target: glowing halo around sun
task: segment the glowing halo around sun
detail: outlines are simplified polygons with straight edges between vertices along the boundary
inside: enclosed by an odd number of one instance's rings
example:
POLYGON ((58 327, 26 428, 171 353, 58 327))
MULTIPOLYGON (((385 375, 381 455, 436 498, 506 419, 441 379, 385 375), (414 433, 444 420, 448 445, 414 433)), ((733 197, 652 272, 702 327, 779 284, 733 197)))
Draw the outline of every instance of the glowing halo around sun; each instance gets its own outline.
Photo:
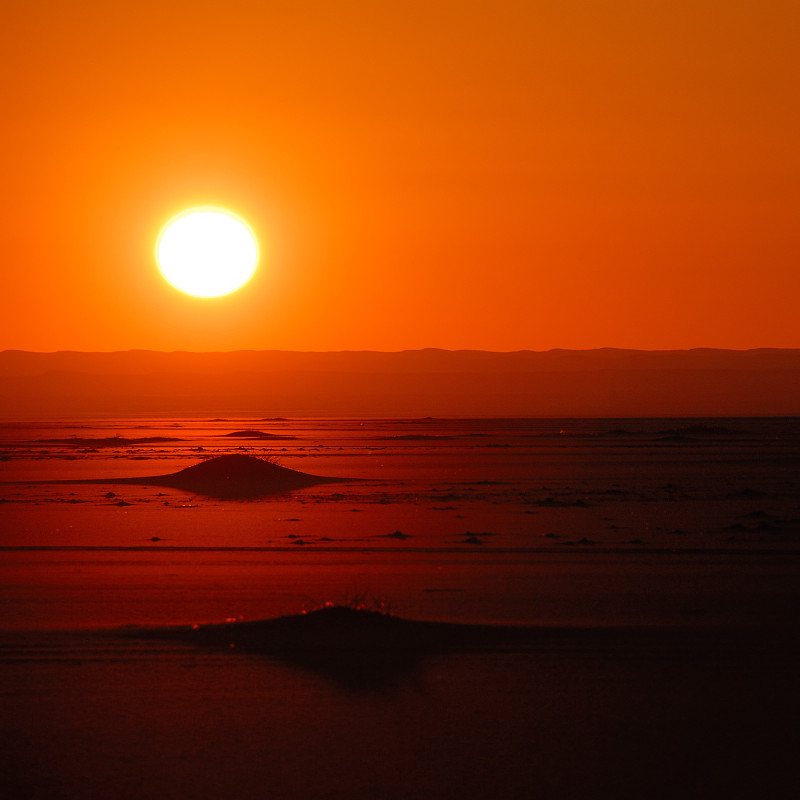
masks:
POLYGON ((249 281, 255 271, 259 258, 259 248, 255 235, 247 223, 237 215, 223 208, 204 207, 189 209, 168 220, 156 242, 156 260, 163 277, 177 289, 192 296, 209 298, 222 296, 237 290, 249 281))

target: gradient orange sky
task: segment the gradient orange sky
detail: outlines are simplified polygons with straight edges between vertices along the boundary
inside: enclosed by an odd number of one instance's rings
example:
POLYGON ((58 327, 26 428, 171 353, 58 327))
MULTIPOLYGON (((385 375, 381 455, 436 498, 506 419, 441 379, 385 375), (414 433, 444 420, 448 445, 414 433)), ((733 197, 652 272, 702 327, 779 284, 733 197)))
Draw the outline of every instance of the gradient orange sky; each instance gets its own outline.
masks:
POLYGON ((2 140, 2 349, 160 350, 481 348, 496 350, 574 348, 800 347, 797 305, 800 297, 800 6, 795 2, 726 0, 488 2, 264 2, 11 2, 4 3, 0 53, 4 86, 2 140), (161 224, 181 210, 195 205, 224 205, 247 219, 259 235, 264 258, 255 279, 237 294, 211 301, 181 295, 161 278, 152 255, 161 224))

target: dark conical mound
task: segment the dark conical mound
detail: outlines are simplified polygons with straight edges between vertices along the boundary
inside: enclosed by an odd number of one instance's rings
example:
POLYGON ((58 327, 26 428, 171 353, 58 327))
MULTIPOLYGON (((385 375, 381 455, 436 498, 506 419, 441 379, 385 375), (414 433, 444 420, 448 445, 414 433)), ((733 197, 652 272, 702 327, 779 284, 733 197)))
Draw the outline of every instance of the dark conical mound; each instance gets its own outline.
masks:
POLYGON ((232 438, 255 439, 263 439, 284 440, 295 439, 298 437, 267 433, 259 430, 251 429, 244 429, 220 435, 223 437, 232 438))
POLYGON ((213 497, 235 499, 245 499, 281 493, 322 483, 349 481, 352 479, 317 476, 308 474, 280 466, 273 462, 249 456, 236 454, 212 458, 172 474, 140 477, 79 479, 35 481, 24 481, 26 485, 39 484, 122 484, 170 487, 213 497))
POLYGON ((215 497, 228 498, 248 498, 284 492, 320 483, 337 481, 341 479, 309 475, 254 457, 243 455, 227 455, 213 458, 172 474, 138 478, 128 478, 115 481, 134 484, 162 486, 175 488, 215 497))
MULTIPOLYGON (((363 653, 373 651, 429 653, 479 651, 501 647, 526 647, 539 641, 548 634, 543 629, 517 626, 469 624, 410 620, 380 611, 334 605, 306 613, 255 621, 132 630, 131 635, 159 636, 165 638, 184 638, 197 644, 231 646, 250 651, 274 654, 296 651, 324 652, 343 651, 363 653)), ((549 635, 557 638, 561 634, 554 627, 549 635)))
POLYGON ((539 642, 541 629, 419 621, 405 619, 381 612, 344 606, 331 606, 304 614, 247 622, 155 628, 135 628, 116 631, 117 635, 181 640, 205 647, 220 647, 231 654, 239 652, 267 655, 289 664, 318 672, 353 690, 383 689, 414 673, 422 659, 427 655, 454 652, 483 652, 489 650, 527 649, 539 642))

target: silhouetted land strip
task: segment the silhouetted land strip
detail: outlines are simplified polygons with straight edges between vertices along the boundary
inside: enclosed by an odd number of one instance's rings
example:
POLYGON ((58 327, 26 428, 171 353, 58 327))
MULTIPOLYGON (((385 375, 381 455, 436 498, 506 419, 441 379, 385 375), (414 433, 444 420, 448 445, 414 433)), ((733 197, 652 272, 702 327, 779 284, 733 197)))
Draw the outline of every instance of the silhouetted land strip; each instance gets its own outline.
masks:
POLYGON ((179 442, 185 440, 174 437, 165 437, 159 436, 151 437, 129 438, 114 436, 115 437, 89 438, 73 437, 45 439, 36 440, 35 444, 64 445, 99 448, 128 446, 148 444, 159 444, 179 442))

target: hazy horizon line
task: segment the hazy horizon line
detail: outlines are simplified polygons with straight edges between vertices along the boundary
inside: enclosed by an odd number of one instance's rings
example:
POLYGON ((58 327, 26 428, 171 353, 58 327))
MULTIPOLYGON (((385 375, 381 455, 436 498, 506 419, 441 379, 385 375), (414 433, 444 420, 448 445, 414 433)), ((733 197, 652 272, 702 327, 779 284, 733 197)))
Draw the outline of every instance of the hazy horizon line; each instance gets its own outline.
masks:
POLYGON ((585 353, 608 352, 631 353, 670 353, 715 352, 745 353, 760 352, 789 352, 800 351, 800 347, 761 346, 745 348, 698 346, 689 348, 641 348, 606 346, 590 348, 570 348, 554 347, 540 350, 529 348, 523 348, 512 350, 497 350, 478 348, 447 348, 431 346, 433 347, 405 348, 398 350, 385 350, 365 348, 358 349, 316 350, 274 348, 241 348, 229 350, 214 350, 158 349, 138 347, 112 350, 89 350, 71 349, 49 350, 29 350, 22 348, 7 348, 0 350, 0 354, 14 353, 30 355, 91 354, 106 355, 134 353, 187 354, 209 355, 247 353, 343 354, 358 353, 369 353, 391 355, 396 354, 434 352, 443 353, 484 353, 501 355, 563 353, 585 353))

